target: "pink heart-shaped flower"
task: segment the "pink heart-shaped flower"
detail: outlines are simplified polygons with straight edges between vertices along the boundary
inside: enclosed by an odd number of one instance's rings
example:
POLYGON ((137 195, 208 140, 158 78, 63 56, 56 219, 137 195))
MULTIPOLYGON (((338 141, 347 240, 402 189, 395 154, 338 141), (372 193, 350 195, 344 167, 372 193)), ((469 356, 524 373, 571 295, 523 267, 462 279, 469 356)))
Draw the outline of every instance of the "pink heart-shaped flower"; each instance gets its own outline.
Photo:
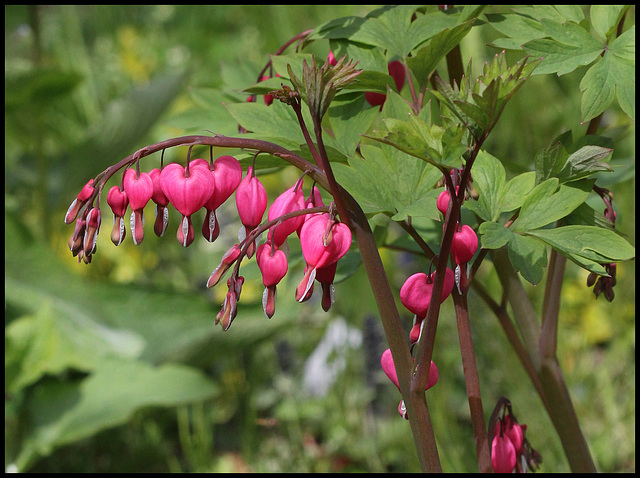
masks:
POLYGON ((138 176, 134 169, 128 168, 125 173, 123 181, 124 189, 127 195, 132 210, 139 210, 143 209, 151 198, 153 193, 153 181, 147 172, 141 172, 138 176))
POLYGON ((236 203, 239 215, 242 223, 248 231, 258 226, 261 222, 267 206, 267 195, 266 190, 262 184, 254 174, 252 167, 248 167, 246 175, 241 181, 236 191, 236 203))
POLYGON ((171 163, 163 168, 160 175, 160 182, 161 188, 165 195, 173 205, 183 216, 188 217, 204 206, 205 203, 212 193, 214 186, 214 180, 208 168, 197 163, 189 167, 188 176, 187 175, 187 168, 177 163, 171 163))
MULTIPOLYGON (((296 184, 277 197, 269 209, 268 214, 268 220, 271 221, 285 214, 298 210, 305 209, 305 198, 300 184, 296 184)), ((284 220, 281 224, 272 227, 269 236, 278 248, 282 244, 283 244, 287 237, 301 227, 305 219, 304 215, 294 217, 284 220)))
POLYGON ((474 255, 478 248, 478 238, 474 230, 466 224, 461 227, 457 227, 454 233, 451 249, 454 261, 457 265, 466 264, 474 255))
MULTIPOLYGON (((397 374, 390 349, 386 349, 381 356, 381 365, 383 370, 387 376, 398 389, 400 390, 397 374)), ((432 387, 437 383, 439 376, 438 368, 432 360, 430 367, 429 378, 425 391, 432 387)))
POLYGON ((329 229, 328 224, 330 219, 328 214, 320 214, 308 218, 302 227, 300 233, 300 239, 303 255, 308 265, 312 268, 318 268, 327 266, 337 261, 347 253, 351 245, 351 232, 348 227, 343 223, 333 223, 329 229))
POLYGON ((242 168, 237 159, 232 156, 226 155, 216 159, 213 166, 212 174, 214 177, 215 187, 213 192, 204 205, 209 210, 215 210, 227 200, 237 189, 242 179, 242 168))
MULTIPOLYGON (((401 288, 400 293, 400 297, 401 301, 406 308, 420 318, 424 318, 427 313, 431 298, 433 285, 435 280, 435 272, 429 276, 425 273, 418 273, 414 274, 407 279, 401 288)), ((441 301, 442 302, 447 298, 453 289, 455 282, 455 274, 451 269, 446 268, 441 301)))
POLYGON ((279 249, 272 249, 272 245, 269 243, 263 243, 257 248, 256 255, 256 259, 259 269, 260 269, 265 287, 277 285, 287 273, 288 267, 287 259, 285 253, 279 249))
POLYGON ((516 464, 516 452, 514 446, 506 434, 502 435, 499 433, 494 436, 491 451, 491 460, 493 468, 496 473, 512 473, 516 464))

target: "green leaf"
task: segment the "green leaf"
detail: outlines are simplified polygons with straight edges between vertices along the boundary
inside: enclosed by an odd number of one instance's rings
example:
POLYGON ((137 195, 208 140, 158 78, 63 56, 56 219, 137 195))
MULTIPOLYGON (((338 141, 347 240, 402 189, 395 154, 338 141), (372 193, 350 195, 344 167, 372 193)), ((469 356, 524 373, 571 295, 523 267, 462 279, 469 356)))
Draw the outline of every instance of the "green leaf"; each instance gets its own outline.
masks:
POLYGON ((374 108, 363 109, 365 101, 363 95, 359 95, 349 101, 344 101, 334 100, 332 107, 329 108, 327 115, 333 134, 335 147, 343 154, 347 157, 353 156, 362 138, 362 136, 369 128, 378 115, 378 111, 374 108))
POLYGON ((465 206, 486 221, 496 221, 503 212, 513 211, 521 206, 526 196, 534 186, 534 172, 524 173, 515 177, 505 185, 505 170, 500 161, 485 151, 481 151, 475 160, 472 170, 473 184, 478 193, 478 199, 465 202, 465 206))
POLYGON ((556 178, 550 178, 536 186, 526 198, 521 208, 519 217, 514 224, 514 232, 523 232, 542 227, 561 219, 568 215, 586 200, 591 190, 592 181, 577 181, 570 184, 563 184, 558 187, 560 181, 556 178))
POLYGON ((633 259, 635 255, 635 248, 629 244, 626 240, 611 230, 593 226, 572 225, 549 229, 540 229, 526 233, 539 238, 559 251, 569 256, 578 256, 596 262, 602 263, 619 262, 633 259))
POLYGON ((635 26, 610 43, 608 50, 587 72, 580 83, 580 87, 583 92, 581 107, 582 121, 586 122, 597 116, 610 106, 616 96, 621 107, 626 114, 635 120, 635 26))
POLYGON ((535 172, 531 171, 516 176, 507 183, 502 190, 498 206, 500 213, 513 211, 521 207, 530 191, 535 187, 535 172))
MULTIPOLYGON (((441 31, 430 40, 428 45, 422 48, 414 55, 407 59, 408 65, 420 83, 424 85, 439 63, 469 32, 472 26, 473 19, 450 29, 447 28, 441 31)), ((430 18, 426 16, 424 18, 430 18)))
POLYGON ((605 45, 592 37, 587 31, 574 22, 566 22, 562 23, 552 20, 542 18, 541 24, 549 38, 531 40, 522 46, 526 53, 538 58, 543 58, 534 74, 544 74, 555 73, 559 76, 566 74, 581 66, 587 65, 594 61, 602 52, 605 45))
MULTIPOLYGON (((55 314, 55 307, 48 301, 43 301, 41 306, 34 315, 24 316, 11 322, 5 330, 5 357, 6 387, 10 392, 15 393, 27 386, 33 384, 46 375, 56 375, 69 370, 89 372, 96 368, 101 361, 108 357, 135 358, 140 355, 145 343, 141 337, 131 332, 104 327, 94 321, 55 314)), ((14 281, 10 280, 4 291, 15 300, 16 295, 21 293, 14 281)))
POLYGON ((50 380, 40 385, 36 392, 27 397, 26 406, 33 425, 23 442, 20 453, 15 462, 19 470, 26 469, 38 456, 46 456, 55 448, 90 436, 102 430, 126 423, 137 409, 152 406, 173 406, 213 398, 218 392, 218 388, 200 372, 187 366, 170 364, 157 367, 130 360, 112 359, 103 360, 89 377, 81 380, 62 382, 50 380))
POLYGON ((511 240, 513 233, 503 225, 492 221, 490 222, 484 222, 480 224, 478 231, 481 237, 481 247, 485 249, 497 249, 504 246, 511 240))
POLYGON ((590 17, 592 25, 596 33, 600 36, 603 41, 607 41, 615 32, 621 16, 628 8, 628 6, 620 5, 590 5, 590 17))
POLYGON ((281 138, 286 141, 286 145, 293 144, 298 145, 305 142, 304 137, 301 132, 298 121, 292 108, 277 101, 275 101, 269 106, 255 102, 237 103, 225 104, 226 109, 239 125, 252 132, 270 138, 281 138))
POLYGON ((589 176, 595 172, 602 171, 612 171, 611 167, 606 163, 601 160, 611 155, 611 149, 595 145, 585 145, 577 151, 573 153, 568 157, 563 169, 558 174, 559 179, 564 182, 568 181, 572 181, 589 176))
POLYGON ((535 285, 542 279, 544 268, 547 264, 547 257, 545 244, 540 241, 532 237, 524 236, 517 234, 512 234, 508 246, 508 255, 511 263, 516 271, 518 271, 526 280, 535 285))
POLYGON ((384 145, 376 146, 363 144, 361 148, 362 157, 354 156, 349 159, 349 166, 335 163, 334 172, 337 180, 362 206, 364 211, 368 213, 386 212, 394 215, 398 209, 420 201, 427 193, 428 181, 423 183, 422 176, 425 166, 423 162, 394 148, 384 145))
POLYGON ((592 272, 602 275, 607 275, 606 271, 600 264, 630 260, 635 258, 635 248, 621 237, 611 230, 590 226, 570 225, 553 229, 541 229, 526 232, 529 235, 537 237, 580 266, 592 272))

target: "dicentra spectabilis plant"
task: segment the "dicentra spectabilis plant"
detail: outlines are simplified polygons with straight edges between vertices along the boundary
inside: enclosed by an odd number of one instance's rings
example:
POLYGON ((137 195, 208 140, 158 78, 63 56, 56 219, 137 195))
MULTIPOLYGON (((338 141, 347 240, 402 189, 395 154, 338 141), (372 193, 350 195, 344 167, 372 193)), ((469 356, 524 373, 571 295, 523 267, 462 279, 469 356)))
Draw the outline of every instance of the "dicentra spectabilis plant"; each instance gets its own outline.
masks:
MULTIPOLYGON (((616 98, 621 109, 633 119, 635 28, 623 29, 627 6, 593 6, 587 18, 579 6, 533 6, 495 15, 481 6, 442 6, 397 6, 381 8, 363 19, 341 19, 301 33, 276 52, 245 93, 247 99, 226 107, 241 131, 237 136, 197 135, 178 137, 143 147, 90 180, 74 200, 64 220, 76 226, 69 243, 72 253, 89 264, 100 225, 100 194, 113 177, 107 200, 115 216, 111 239, 117 246, 125 240, 124 213, 131 207, 130 232, 136 246, 144 239, 144 206, 152 199, 163 222, 154 230, 161 236, 166 226, 166 208, 177 210, 177 239, 184 248, 196 240, 191 217, 204 213, 203 236, 213 242, 220 232, 215 212, 234 192, 238 215, 243 225, 236 244, 224 254, 206 286, 216 286, 231 268, 226 297, 215 320, 225 331, 242 312, 240 262, 256 259, 264 286, 263 306, 266 316, 277 321, 276 288, 287 274, 298 274, 296 290, 286 290, 302 303, 312 296, 315 281, 322 285, 322 308, 328 312, 334 300, 334 278, 347 251, 360 254, 376 300, 389 347, 381 357, 381 367, 401 393, 400 414, 408 420, 422 468, 427 471, 442 470, 435 435, 448 432, 432 428, 427 389, 449 379, 432 361, 441 303, 451 297, 455 310, 479 472, 506 472, 534 470, 542 460, 526 439, 526 426, 518 422, 508 399, 482 396, 470 326, 469 291, 475 291, 495 313, 558 434, 572 471, 596 471, 556 355, 562 279, 567 258, 590 272, 588 286, 613 301, 617 264, 634 258, 634 248, 615 231, 615 206, 611 192, 595 184, 599 173, 612 170, 606 161, 612 154, 611 142, 597 135, 602 115, 616 98), (591 64, 582 81, 581 121, 589 124, 585 137, 575 137, 567 124, 548 148, 544 141, 530 159, 531 169, 506 180, 504 161, 484 148, 504 109, 533 74, 563 74, 591 64), (368 219, 381 214, 400 227, 430 268, 411 271, 400 290, 391 290, 368 219), (472 62, 463 63, 460 42, 478 25, 493 25, 502 36, 492 45, 501 47, 478 75, 472 62), (300 169, 301 178, 270 203, 261 177, 261 161, 266 155, 300 169), (155 153, 179 146, 240 150, 241 160, 228 155, 161 165, 147 174, 143 169, 155 153), (480 264, 491 262, 502 286, 502 304, 495 302, 475 277, 480 264), (542 312, 536 312, 522 282, 540 283, 546 270, 542 312), (403 324, 396 299, 414 315, 413 324, 403 324), (302 255, 304 270, 290 267, 293 250, 302 255), (261 140, 262 121, 279 125, 281 138, 273 126, 261 140), (605 203, 596 210, 586 201, 592 192, 605 203), (498 403, 487 426, 484 404, 498 403), (437 236, 417 224, 434 223, 437 236), (294 124, 301 139, 288 137, 294 124), (305 52, 312 45, 324 58, 305 52), (296 53, 281 55, 296 42, 296 53), (324 205, 318 187, 331 199, 324 205)), ((536 417, 522 417, 532 429, 540 425, 536 417)))

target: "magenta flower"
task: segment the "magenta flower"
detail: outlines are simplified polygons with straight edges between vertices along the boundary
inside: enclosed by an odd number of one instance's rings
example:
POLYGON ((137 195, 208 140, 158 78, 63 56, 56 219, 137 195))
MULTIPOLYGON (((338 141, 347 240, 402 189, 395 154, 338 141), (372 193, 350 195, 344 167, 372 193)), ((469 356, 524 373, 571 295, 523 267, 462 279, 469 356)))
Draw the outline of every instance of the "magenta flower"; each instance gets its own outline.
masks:
POLYGON ((296 291, 296 301, 302 301, 312 286, 318 269, 335 263, 346 254, 351 245, 351 232, 345 224, 334 222, 327 213, 313 216, 306 220, 300 231, 300 240, 303 255, 307 265, 304 276, 296 291))
POLYGON ((176 163, 171 163, 163 168, 160 175, 160 185, 165 195, 183 217, 177 232, 177 240, 185 247, 189 246, 194 238, 193 226, 191 222, 191 216, 204 205, 212 193, 214 186, 214 179, 208 168, 197 163, 184 167, 176 163))
MULTIPOLYGON (((268 221, 271 221, 285 214, 295 211, 305 209, 305 200, 301 185, 301 181, 298 181, 295 185, 287 190, 277 197, 269 209, 268 214, 268 221)), ((300 215, 286 220, 270 229, 270 234, 276 247, 280 247, 285 241, 290 234, 301 228, 305 220, 305 215, 300 215)))
MULTIPOLYGON (((435 280, 435 272, 430 275, 423 273, 418 273, 414 274, 407 279, 401 288, 400 293, 400 299, 404 306, 418 317, 423 320, 427 313, 431 298, 433 285, 435 280)), ((445 276, 442 293, 441 303, 447 298, 453 289, 455 281, 455 275, 451 269, 447 268, 445 272, 445 276)))
MULTIPOLYGON (((240 218, 245 230, 245 237, 248 237, 251 233, 261 222, 267 206, 267 195, 266 190, 262 184, 255 175, 253 167, 248 167, 246 176, 241 181, 236 191, 236 204, 240 218)), ((255 242, 254 240, 247 250, 247 256, 251 257, 255 250, 255 242)))
POLYGON ((516 465, 516 451, 513 444, 507 435, 501 432, 495 435, 492 442, 491 453, 491 461, 495 473, 512 473, 516 465))
POLYGON ((81 190, 71 204, 67 211, 65 215, 65 223, 68 224, 72 223, 77 217, 79 211, 87 199, 89 199, 94 192, 95 189, 93 185, 94 181, 93 179, 90 179, 81 190))
MULTIPOLYGON (((396 370, 392 355, 390 349, 386 349, 382 354, 380 362, 383 370, 387 376, 398 389, 400 392, 400 388, 396 370)), ((432 387, 437 383, 439 376, 438 368, 432 360, 431 362, 428 382, 426 386, 425 391, 432 387)), ((405 406, 403 401, 401 401, 398 408, 400 414, 403 418, 408 419, 405 406)))
POLYGON ((99 208, 91 208, 87 214, 83 243, 84 257, 92 255, 95 250, 96 243, 101 221, 101 212, 99 208))
POLYGON ((335 295, 335 289, 333 284, 337 268, 337 261, 329 265, 321 267, 317 269, 315 278, 321 285, 323 294, 321 301, 321 305, 324 311, 327 312, 333 304, 335 295))
POLYGON ((467 225, 463 225, 462 227, 458 224, 454 233, 453 240, 451 247, 451 251, 455 263, 459 265, 466 264, 473 257, 477 250, 479 243, 478 238, 474 230, 467 225))
POLYGON ((256 260, 262 275, 263 283, 265 289, 262 302, 264 311, 268 318, 271 318, 275 312, 276 286, 284 277, 288 270, 288 265, 286 256, 284 252, 274 247, 269 241, 258 246, 256 253, 256 260))
POLYGON ((220 263, 212 273, 209 278, 207 282, 207 288, 211 288, 218 284, 218 283, 224 274, 238 258, 240 256, 241 250, 240 246, 236 244, 230 248, 223 256, 220 263))
POLYGON ((169 200, 162 190, 160 179, 161 171, 157 167, 148 172, 153 182, 153 193, 151 199, 155 204, 155 211, 154 232, 158 237, 162 237, 168 225, 168 210, 167 205, 169 204, 169 200))
POLYGON ((125 216, 129 201, 125 191, 119 186, 112 186, 108 192, 107 197, 107 202, 113 213, 113 226, 111 234, 111 241, 117 246, 121 244, 125 237, 126 233, 126 228, 124 222, 124 216, 125 216))
POLYGON ((130 226, 133 240, 135 245, 139 245, 142 241, 144 237, 144 208, 150 199, 153 193, 153 182, 148 173, 143 172, 138 175, 136 171, 132 169, 126 169, 123 180, 124 190, 127 195, 132 211, 130 221, 130 226))
POLYGON ((220 230, 216 215, 216 209, 222 205, 235 191, 240 183, 242 178, 242 167, 235 157, 225 155, 216 159, 211 172, 214 178, 214 189, 204 206, 207 210, 203 223, 202 234, 209 242, 213 242, 218 236, 220 230))

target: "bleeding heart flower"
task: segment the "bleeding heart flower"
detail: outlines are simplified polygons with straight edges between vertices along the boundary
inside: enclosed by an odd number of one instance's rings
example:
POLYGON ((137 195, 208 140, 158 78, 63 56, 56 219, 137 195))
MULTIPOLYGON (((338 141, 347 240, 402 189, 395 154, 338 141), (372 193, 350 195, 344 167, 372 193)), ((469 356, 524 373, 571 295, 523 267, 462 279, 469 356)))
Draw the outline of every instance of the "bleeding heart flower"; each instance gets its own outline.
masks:
MULTIPOLYGON (((383 370, 387 376, 398 389, 400 390, 397 374, 390 349, 386 349, 381 356, 381 365, 383 370)), ((431 362, 428 382, 425 391, 432 387, 437 383, 439 376, 438 368, 432 360, 431 362)))
POLYGON ((306 220, 300 231, 300 239, 302 251, 307 267, 303 278, 296 291, 296 300, 300 301, 306 296, 319 268, 331 265, 336 262, 346 254, 351 245, 351 232, 346 224, 334 222, 328 214, 314 215, 306 220))
POLYGON ((176 163, 171 163, 163 168, 160 175, 161 188, 165 195, 183 217, 181 225, 178 229, 177 236, 179 242, 186 248, 193 240, 194 236, 191 216, 203 206, 212 193, 214 186, 214 180, 207 166, 196 164, 184 167, 176 163))
POLYGON ((144 208, 153 195, 153 182, 148 173, 142 172, 138 174, 134 169, 126 169, 123 181, 124 189, 127 195, 132 211, 130 221, 130 226, 133 240, 135 245, 139 245, 142 241, 144 237, 144 208))
POLYGON ((288 269, 287 259, 285 253, 281 250, 274 248, 270 242, 261 244, 257 249, 256 254, 256 261, 261 272, 265 289, 263 296, 263 309, 268 318, 271 318, 275 312, 276 286, 286 274, 288 269))
POLYGON ((126 233, 126 229, 124 223, 124 216, 125 216, 129 201, 125 191, 116 185, 111 188, 110 189, 107 195, 107 202, 113 212, 113 226, 111 234, 111 241, 117 246, 121 244, 125 237, 126 233))
MULTIPOLYGON (((426 316, 431 298, 433 285, 435 281, 435 272, 430 275, 423 273, 418 273, 414 274, 407 279, 401 288, 400 293, 400 299, 404 306, 410 311, 422 319, 426 316)), ((447 298, 453 289, 455 281, 455 274, 451 269, 446 268, 441 301, 442 302, 447 298)))
POLYGON ((323 309, 326 313, 333 304, 335 297, 335 288, 333 284, 337 268, 337 262, 317 269, 315 279, 321 284, 323 293, 321 303, 323 309))
POLYGON ((226 155, 218 157, 215 161, 211 172, 214 178, 214 189, 204 206, 207 211, 203 223, 202 234, 209 242, 213 242, 218 236, 220 230, 216 215, 216 209, 222 205, 235 191, 240 183, 242 178, 242 168, 237 159, 231 156, 226 155))
POLYGON ((516 464, 516 451, 514 446, 507 434, 498 433, 493 437, 491 452, 491 461, 495 473, 512 473, 516 464))
MULTIPOLYGON (((285 214, 298 210, 305 209, 305 200, 301 185, 301 180, 292 187, 287 190, 277 197, 269 209, 268 214, 268 220, 271 221, 285 214)), ((287 219, 278 225, 272 227, 269 234, 276 246, 280 247, 290 234, 302 227, 305 219, 305 215, 302 215, 287 219)))
POLYGON ((87 213, 84 237, 83 244, 83 248, 85 256, 89 256, 93 254, 94 251, 101 222, 101 212, 99 208, 91 208, 87 213))
MULTIPOLYGON (((236 204, 241 221, 245 229, 245 237, 249 236, 253 229, 257 227, 261 222, 268 203, 266 190, 254 173, 253 167, 248 167, 246 176, 241 181, 236 191, 236 204)), ((247 250, 247 256, 250 258, 255 250, 255 240, 247 250)))
POLYGON ((466 264, 475 254, 478 248, 478 238, 474 230, 467 225, 463 225, 460 229, 459 223, 454 233, 453 240, 451 247, 451 250, 455 263, 459 265, 466 264))
POLYGON ((162 237, 168 224, 168 210, 167 205, 169 204, 169 200, 163 192, 161 187, 160 176, 161 172, 157 167, 148 172, 153 182, 153 193, 151 199, 156 204, 155 211, 154 232, 158 237, 162 237))
POLYGON ((90 179, 85 185, 74 200, 68 209, 65 215, 65 223, 69 224, 76 220, 78 213, 80 209, 86 200, 89 199, 95 190, 94 185, 93 187, 94 180, 90 179))

